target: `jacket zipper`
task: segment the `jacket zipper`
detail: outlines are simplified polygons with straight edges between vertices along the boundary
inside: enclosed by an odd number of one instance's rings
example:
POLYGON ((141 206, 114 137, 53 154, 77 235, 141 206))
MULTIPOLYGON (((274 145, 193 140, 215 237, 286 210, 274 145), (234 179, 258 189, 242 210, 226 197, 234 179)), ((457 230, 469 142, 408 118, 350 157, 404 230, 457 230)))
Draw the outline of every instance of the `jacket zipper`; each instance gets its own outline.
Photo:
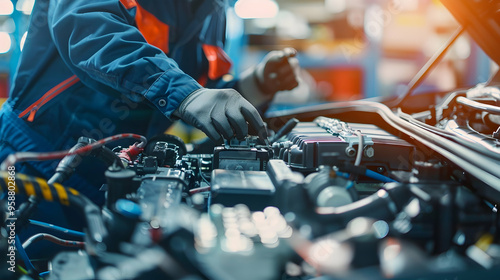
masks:
POLYGON ((25 117, 29 113, 27 121, 33 122, 35 116, 38 110, 48 102, 73 85, 77 83, 80 79, 75 75, 74 75, 69 78, 54 87, 46 93, 43 96, 30 106, 20 113, 18 117, 21 118, 25 117))

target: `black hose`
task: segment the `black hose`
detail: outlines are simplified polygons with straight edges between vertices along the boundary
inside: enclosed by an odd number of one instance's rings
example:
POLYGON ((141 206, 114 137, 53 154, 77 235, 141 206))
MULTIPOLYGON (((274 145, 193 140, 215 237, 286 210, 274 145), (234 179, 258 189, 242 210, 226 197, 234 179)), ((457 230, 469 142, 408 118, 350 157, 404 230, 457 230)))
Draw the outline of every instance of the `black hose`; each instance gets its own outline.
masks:
MULTIPOLYGON (((122 163, 119 157, 108 148, 102 145, 101 147, 86 154, 81 155, 79 154, 74 154, 66 156, 60 161, 56 169, 56 172, 48 181, 49 184, 57 183, 61 183, 65 181, 71 177, 75 170, 80 164, 84 156, 91 155, 95 156, 104 162, 108 166, 115 164, 122 168, 124 168, 122 163)), ((93 139, 85 137, 80 137, 78 141, 70 150, 70 152, 73 152, 97 141, 93 139)))
POLYGON ((107 167, 114 165, 115 165, 121 168, 125 168, 121 160, 116 153, 115 153, 110 149, 104 146, 103 145, 100 149, 93 151, 92 155, 94 155, 99 159, 106 164, 107 167))
MULTIPOLYGON (((81 163, 83 155, 75 154, 71 154, 73 155, 68 155, 63 158, 59 163, 56 169, 56 172, 48 181, 49 184, 57 183, 61 183, 68 179, 74 172, 76 167, 81 163)), ((71 148, 69 152, 73 153, 77 150, 84 147, 89 144, 96 141, 89 138, 84 137, 80 137, 77 143, 71 148)))
POLYGON ((293 119, 288 120, 286 124, 278 130, 274 137, 270 140, 270 142, 271 144, 275 142, 285 135, 292 131, 299 122, 300 121, 295 118, 291 118, 293 119))
POLYGON ((411 191, 406 185, 402 185, 395 183, 390 183, 386 185, 386 190, 382 189, 368 197, 354 202, 344 206, 336 207, 317 207, 316 210, 319 219, 324 222, 341 223, 347 224, 346 223, 357 217, 365 217, 383 220, 390 220, 394 219, 398 212, 404 207, 411 197, 411 191))

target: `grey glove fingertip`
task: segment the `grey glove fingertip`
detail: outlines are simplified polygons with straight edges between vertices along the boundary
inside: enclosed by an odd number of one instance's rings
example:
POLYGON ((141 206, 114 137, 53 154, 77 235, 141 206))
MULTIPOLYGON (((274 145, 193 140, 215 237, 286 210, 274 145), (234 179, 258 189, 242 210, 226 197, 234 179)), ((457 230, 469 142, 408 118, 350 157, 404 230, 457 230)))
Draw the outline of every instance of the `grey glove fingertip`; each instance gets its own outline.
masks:
POLYGON ((213 126, 205 125, 206 126, 198 127, 197 128, 203 131, 209 138, 215 142, 216 142, 220 141, 222 137, 221 136, 213 126))
POLYGON ((261 117, 257 110, 252 106, 249 103, 248 106, 242 106, 241 108, 241 112, 245 118, 248 122, 259 135, 258 136, 263 139, 261 140, 267 139, 268 135, 267 134, 267 130, 261 117))
POLYGON ((233 137, 233 131, 228 121, 226 120, 220 120, 220 121, 215 118, 212 118, 212 122, 215 128, 224 138, 229 140, 230 139, 233 137))

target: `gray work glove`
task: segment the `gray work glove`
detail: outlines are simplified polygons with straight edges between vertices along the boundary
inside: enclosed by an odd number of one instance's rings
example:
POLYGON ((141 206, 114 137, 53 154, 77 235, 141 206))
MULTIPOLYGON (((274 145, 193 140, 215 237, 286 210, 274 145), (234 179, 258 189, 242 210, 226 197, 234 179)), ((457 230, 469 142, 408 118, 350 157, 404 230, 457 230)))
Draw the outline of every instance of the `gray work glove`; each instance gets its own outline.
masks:
POLYGON ((221 140, 221 135, 226 139, 231 139, 235 134, 238 139, 242 139, 248 135, 248 127, 247 122, 255 130, 262 141, 267 142, 267 131, 262 119, 257 110, 235 90, 231 89, 210 89, 202 88, 192 93, 186 97, 174 114, 189 124, 203 131, 209 137, 216 142, 221 140))
POLYGON ((294 64, 299 64, 294 62, 297 51, 292 48, 286 48, 279 51, 273 51, 267 54, 261 62, 256 67, 254 73, 254 77, 257 85, 261 92, 267 95, 274 95, 277 91, 290 90, 298 86, 298 82, 294 69, 299 66, 294 64))

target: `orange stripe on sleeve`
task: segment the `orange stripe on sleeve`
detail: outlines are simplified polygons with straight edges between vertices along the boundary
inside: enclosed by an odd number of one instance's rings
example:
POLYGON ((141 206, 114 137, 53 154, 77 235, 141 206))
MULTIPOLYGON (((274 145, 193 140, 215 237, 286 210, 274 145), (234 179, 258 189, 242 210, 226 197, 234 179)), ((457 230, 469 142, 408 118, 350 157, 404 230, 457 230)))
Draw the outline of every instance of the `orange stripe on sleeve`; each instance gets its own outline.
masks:
POLYGON ((138 4, 135 0, 119 0, 125 8, 130 9, 135 7, 137 8, 135 18, 137 27, 148 43, 162 50, 163 52, 168 53, 169 51, 169 26, 161 21, 156 17, 138 4))

